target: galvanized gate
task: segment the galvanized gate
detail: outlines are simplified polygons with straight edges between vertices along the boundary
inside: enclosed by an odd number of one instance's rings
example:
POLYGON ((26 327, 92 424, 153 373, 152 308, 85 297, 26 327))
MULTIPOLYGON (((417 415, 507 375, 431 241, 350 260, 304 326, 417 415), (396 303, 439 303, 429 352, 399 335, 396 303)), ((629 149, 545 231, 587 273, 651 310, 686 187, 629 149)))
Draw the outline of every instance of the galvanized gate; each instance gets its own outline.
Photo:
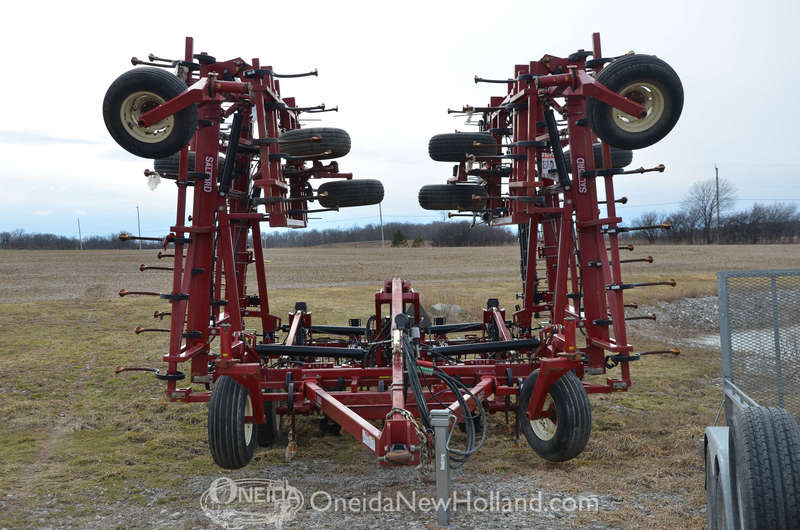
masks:
POLYGON ((726 414, 730 421, 731 416, 730 405, 746 405, 779 406, 786 409, 800 422, 800 269, 718 272, 718 286, 723 376, 725 380, 726 414))

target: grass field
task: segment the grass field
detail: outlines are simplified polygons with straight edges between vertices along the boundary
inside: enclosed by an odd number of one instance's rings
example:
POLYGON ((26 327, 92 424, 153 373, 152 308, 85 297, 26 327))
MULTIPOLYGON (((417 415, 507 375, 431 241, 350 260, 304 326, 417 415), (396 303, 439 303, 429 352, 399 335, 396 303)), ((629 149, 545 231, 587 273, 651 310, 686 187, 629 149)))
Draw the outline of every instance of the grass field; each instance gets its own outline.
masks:
MULTIPOLYGON (((196 513, 200 494, 214 477, 279 470, 291 481, 312 472, 334 484, 339 476, 368 477, 378 473, 373 459, 349 436, 333 437, 319 434, 311 418, 301 419, 298 457, 286 465, 282 447, 258 452, 252 464, 238 473, 222 473, 212 462, 206 445, 205 406, 166 403, 161 386, 150 374, 114 375, 115 366, 156 366, 167 345, 165 334, 133 335, 134 326, 151 322, 153 309, 166 309, 165 303, 149 298, 117 298, 118 289, 169 291, 170 273, 138 272, 139 263, 155 264, 155 251, 1 251, 0 260, 0 478, 0 527, 39 526, 139 526, 192 527, 210 525, 196 513)), ((625 394, 593 397, 593 433, 585 453, 559 466, 539 459, 525 443, 508 435, 502 414, 492 417, 488 445, 472 459, 458 480, 473 484, 486 472, 493 480, 518 479, 543 490, 571 494, 592 492, 606 496, 606 509, 550 523, 546 526, 583 526, 593 521, 609 526, 692 527, 704 525, 703 469, 698 447, 705 426, 713 420, 721 399, 718 351, 683 347, 679 358, 652 357, 633 366, 633 389, 625 394)), ((344 324, 349 316, 365 319, 373 311, 373 295, 385 279, 397 276, 410 279, 427 306, 441 301, 465 307, 464 319, 475 318, 489 296, 511 308, 520 283, 515 247, 486 248, 360 249, 356 248, 284 249, 267 252, 272 312, 284 316, 298 300, 307 301, 316 323, 344 324)), ((654 255, 655 264, 625 267, 625 280, 676 279, 679 286, 635 290, 628 298, 642 304, 715 294, 715 273, 722 269, 797 267, 800 248, 788 246, 653 246, 639 248, 630 255, 654 255)), ((639 332, 630 339, 639 350, 673 346, 658 339, 659 334, 639 332)), ((393 485, 391 470, 379 472, 393 485)), ((686 337, 699 332, 686 327, 686 337)))

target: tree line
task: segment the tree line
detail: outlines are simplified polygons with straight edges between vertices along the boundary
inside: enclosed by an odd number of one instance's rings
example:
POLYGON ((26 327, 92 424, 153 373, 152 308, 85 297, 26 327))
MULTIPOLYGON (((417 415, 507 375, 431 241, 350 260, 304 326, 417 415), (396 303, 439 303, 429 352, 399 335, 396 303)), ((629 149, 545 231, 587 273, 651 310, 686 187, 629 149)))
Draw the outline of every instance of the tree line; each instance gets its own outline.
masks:
MULTIPOLYGON (((120 241, 119 232, 104 236, 97 235, 83 238, 81 242, 77 237, 70 237, 48 233, 28 233, 21 229, 0 232, 0 249, 60 250, 74 250, 82 248, 87 249, 132 249, 140 247, 138 241, 120 241)), ((150 241, 142 241, 142 248, 160 248, 162 243, 150 241)))
MULTIPOLYGON (((387 223, 383 225, 383 232, 386 243, 390 244, 394 241, 416 240, 418 245, 421 240, 432 246, 490 246, 516 243, 516 235, 509 230, 483 225, 473 225, 469 222, 434 222, 432 223, 387 223)), ((353 227, 348 229, 298 230, 269 233, 265 235, 266 248, 278 248, 312 246, 320 245, 381 240, 381 225, 369 224, 362 227, 353 227)), ((393 246, 405 246, 397 243, 393 246)))
MULTIPOLYGON (((389 223, 384 225, 384 233, 387 244, 391 244, 397 232, 415 242, 415 246, 426 244, 433 246, 487 246, 513 244, 516 240, 516 235, 509 230, 481 225, 472 226, 470 222, 436 222, 427 224, 407 223, 389 223)), ((265 248, 301 247, 340 243, 375 241, 381 239, 380 225, 369 224, 363 227, 355 227, 346 229, 304 230, 290 230, 263 234, 265 248)), ((0 249, 65 250, 75 250, 81 248, 81 242, 78 238, 46 233, 29 233, 19 229, 9 232, 0 232, 0 249)), ((120 241, 118 232, 107 236, 93 236, 82 239, 82 249, 134 249, 139 247, 138 241, 120 241)), ((160 248, 162 243, 150 241, 142 241, 142 248, 160 248)))
POLYGON ((654 211, 645 213, 630 222, 629 226, 655 226, 669 223, 670 229, 651 228, 629 232, 626 237, 634 239, 643 239, 650 243, 668 243, 709 244, 718 242, 722 244, 800 243, 800 214, 796 204, 789 202, 755 203, 748 209, 735 211, 736 189, 728 180, 720 179, 717 200, 717 187, 714 179, 694 183, 676 211, 666 213, 654 211))

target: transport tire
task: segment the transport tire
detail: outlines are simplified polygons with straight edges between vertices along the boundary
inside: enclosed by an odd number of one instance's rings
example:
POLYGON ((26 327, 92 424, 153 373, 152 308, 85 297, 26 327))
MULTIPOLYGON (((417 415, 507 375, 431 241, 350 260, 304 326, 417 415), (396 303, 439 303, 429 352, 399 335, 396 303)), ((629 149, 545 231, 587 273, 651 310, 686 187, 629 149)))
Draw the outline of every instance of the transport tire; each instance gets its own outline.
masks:
POLYGON ((570 460, 582 452, 588 441, 591 431, 591 409, 587 394, 581 382, 573 371, 569 371, 553 384, 545 399, 544 409, 550 411, 554 416, 529 421, 527 411, 539 373, 538 369, 529 375, 521 388, 517 413, 522 431, 529 444, 538 455, 547 460, 557 462, 570 460))
MULTIPOLYGON (((633 151, 626 149, 621 149, 610 145, 611 157, 611 168, 624 168, 631 164, 633 157, 633 151)), ((593 146, 594 164, 596 168, 602 167, 602 148, 601 144, 594 144, 593 146)), ((570 150, 564 150, 564 160, 568 174, 572 172, 571 167, 571 159, 570 150)))
POLYGON ((775 529, 796 526, 800 515, 800 461, 796 458, 800 451, 800 431, 794 419, 786 410, 775 407, 754 407, 742 408, 734 417, 732 433, 738 516, 742 528, 775 529))
POLYGON ((593 98, 588 98, 586 106, 587 117, 595 134, 604 141, 616 147, 624 149, 639 149, 655 144, 670 132, 679 119, 683 105, 684 97, 682 84, 676 72, 664 61, 654 56, 638 54, 624 57, 613 61, 597 75, 597 81, 609 89, 644 105, 647 110, 646 116, 638 119, 593 98))
POLYGON ((460 162, 465 161, 467 155, 488 156, 498 154, 498 145, 493 135, 481 132, 477 133, 464 133, 452 133, 435 135, 430 139, 428 149, 430 157, 435 161, 454 162, 460 162))
POLYGON ((351 140, 347 132, 343 129, 318 127, 318 128, 295 129, 284 132, 279 139, 279 147, 281 152, 299 158, 310 160, 332 159, 342 157, 349 153, 351 146, 351 140))
POLYGON ((418 195, 418 200, 421 207, 427 210, 469 210, 476 211, 485 208, 486 204, 486 199, 473 200, 473 195, 478 195, 482 197, 488 197, 487 191, 482 185, 476 184, 438 184, 434 185, 426 185, 421 188, 418 195))
POLYGON ((220 376, 212 388, 209 404, 208 423, 208 433, 209 447, 213 458, 216 464, 225 469, 237 469, 243 467, 251 460, 255 446, 257 437, 254 424, 245 422, 245 416, 252 415, 253 409, 248 389, 241 385, 234 379, 228 376, 220 376))
POLYGON ((107 90, 103 103, 103 115, 107 129, 116 142, 126 150, 135 155, 146 158, 163 158, 177 152, 189 143, 197 128, 198 112, 196 104, 191 105, 150 127, 144 127, 138 124, 139 117, 148 111, 174 98, 187 89, 186 84, 176 76, 162 69, 153 67, 144 67, 131 70, 118 77, 107 90))
MULTIPOLYGON (((179 166, 180 154, 179 152, 167 157, 155 159, 154 164, 154 170, 166 178, 176 178, 179 173, 179 166)), ((196 155, 194 151, 190 151, 188 154, 188 171, 194 171, 195 165, 196 155)), ((225 156, 219 153, 218 158, 218 168, 221 169, 224 164, 225 156)))
POLYGON ((264 401, 264 408, 266 423, 256 425, 256 432, 257 442, 260 447, 270 447, 278 441, 280 436, 279 424, 276 412, 276 402, 272 401, 264 401))
POLYGON ((327 182, 319 186, 318 193, 327 192, 328 196, 319 198, 320 205, 326 208, 354 207, 378 204, 383 200, 384 194, 383 184, 379 180, 373 179, 360 179, 358 180, 342 180, 327 182))

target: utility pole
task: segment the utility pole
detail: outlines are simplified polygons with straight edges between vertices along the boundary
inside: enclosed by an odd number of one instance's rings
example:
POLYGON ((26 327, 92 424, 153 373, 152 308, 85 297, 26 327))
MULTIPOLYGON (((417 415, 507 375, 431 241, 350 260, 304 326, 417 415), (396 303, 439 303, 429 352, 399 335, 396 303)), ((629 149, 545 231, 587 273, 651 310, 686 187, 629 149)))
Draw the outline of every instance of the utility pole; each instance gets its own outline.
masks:
POLYGON ((138 232, 139 240, 138 238, 139 244, 139 250, 142 250, 141 228, 140 221, 140 212, 138 204, 136 207, 137 215, 137 220, 138 232))
POLYGON ((378 203, 379 209, 380 226, 381 234, 381 246, 382 250, 385 246, 384 237, 384 232, 382 216, 382 210, 381 203, 378 203))
POLYGON ((83 251, 82 236, 80 222, 79 216, 77 219, 77 223, 79 234, 79 249, 83 251))
POLYGON ((717 244, 720 244, 720 213, 719 190, 719 179, 718 168, 715 163, 715 170, 716 192, 715 199, 716 203, 716 207, 717 213, 716 211, 717 229, 717 244))

